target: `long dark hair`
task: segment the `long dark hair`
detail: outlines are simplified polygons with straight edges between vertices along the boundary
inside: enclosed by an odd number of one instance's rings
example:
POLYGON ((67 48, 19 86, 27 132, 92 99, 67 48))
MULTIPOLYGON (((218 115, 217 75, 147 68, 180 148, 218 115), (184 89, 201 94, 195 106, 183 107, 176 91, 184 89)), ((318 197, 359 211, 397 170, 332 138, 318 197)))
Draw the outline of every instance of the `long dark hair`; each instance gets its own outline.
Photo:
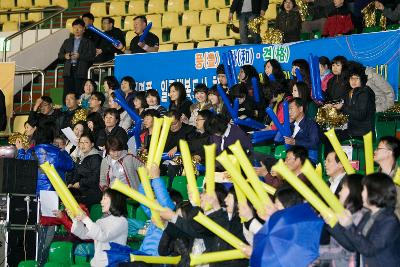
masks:
POLYGON ((103 195, 106 195, 110 197, 110 208, 109 212, 113 215, 118 217, 123 216, 127 216, 126 200, 126 196, 119 192, 115 190, 109 188, 104 191, 103 195))
POLYGON ((345 208, 349 210, 352 214, 359 210, 363 207, 362 196, 362 192, 363 188, 362 183, 363 176, 359 174, 353 174, 351 175, 347 175, 343 178, 342 182, 344 186, 345 184, 349 189, 349 194, 344 204, 345 208))
POLYGON ((169 93, 171 89, 173 86, 175 90, 178 91, 178 96, 179 94, 176 105, 179 106, 186 98, 187 97, 185 87, 181 82, 174 82, 170 84, 169 89, 169 93))
POLYGON ((266 62, 264 65, 263 78, 263 82, 265 83, 270 80, 269 79, 268 75, 265 72, 265 68, 268 62, 272 67, 272 75, 274 75, 276 81, 280 83, 282 83, 285 81, 286 77, 279 62, 275 59, 271 59, 267 61, 266 62))
POLYGON ((96 112, 92 112, 88 114, 87 118, 87 122, 91 121, 93 124, 93 131, 94 133, 99 131, 100 130, 105 128, 104 120, 100 113, 96 112))
POLYGON ((382 208, 386 207, 395 209, 397 195, 396 191, 396 187, 391 177, 383 173, 374 173, 364 177, 362 181, 362 185, 366 187, 368 194, 368 204, 373 205, 382 208))

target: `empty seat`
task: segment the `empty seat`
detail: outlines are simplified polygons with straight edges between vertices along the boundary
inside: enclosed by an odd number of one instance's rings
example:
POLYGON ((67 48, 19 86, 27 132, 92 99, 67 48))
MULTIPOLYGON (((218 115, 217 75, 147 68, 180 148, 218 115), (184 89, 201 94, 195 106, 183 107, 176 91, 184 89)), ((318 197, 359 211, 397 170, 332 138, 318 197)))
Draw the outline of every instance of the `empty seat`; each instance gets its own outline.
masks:
POLYGON ((41 20, 42 18, 42 13, 40 12, 32 12, 28 13, 28 18, 27 20, 32 22, 36 22, 41 20))
POLYGON ((26 130, 25 129, 24 125, 27 120, 28 120, 29 116, 27 115, 17 115, 11 120, 13 120, 12 125, 12 132, 17 132, 22 133, 26 130))
POLYGON ((168 4, 167 5, 168 11, 173 12, 183 13, 185 11, 184 0, 168 0, 168 4))
POLYGON ((208 1, 208 8, 213 9, 221 9, 227 7, 226 2, 225 0, 210 0, 212 1, 208 1))
POLYGON ((215 24, 211 25, 209 33, 209 38, 212 39, 216 40, 227 39, 228 37, 228 33, 227 24, 215 24))
POLYGON ((190 40, 196 41, 200 41, 207 40, 207 30, 206 26, 202 25, 198 25, 196 26, 192 26, 190 30, 190 40))
POLYGON ((165 28, 171 28, 179 26, 179 14, 175 12, 167 12, 163 14, 162 19, 162 27, 165 28))
POLYGON ((123 29, 126 31, 127 30, 133 30, 134 28, 133 24, 133 20, 135 16, 126 16, 124 21, 124 25, 123 29))
POLYGON ((129 48, 131 40, 136 36, 136 33, 133 31, 128 31, 127 33, 126 31, 126 36, 125 36, 127 48, 129 48))
POLYGON ((281 5, 283 1, 284 0, 270 0, 269 3, 270 4, 276 4, 281 5))
POLYGON ((90 7, 90 13, 91 13, 96 17, 103 17, 107 16, 106 5, 106 3, 102 2, 104 3, 92 3, 90 7))
POLYGON ((200 17, 199 11, 187 11, 183 13, 182 18, 182 26, 190 26, 199 25, 199 15, 200 17))
POLYGON ((200 19, 200 24, 207 25, 209 25, 217 23, 217 10, 213 9, 209 9, 211 10, 205 10, 201 12, 200 19))
MULTIPOLYGON (((240 34, 238 33, 233 32, 232 29, 229 29, 229 37, 233 38, 237 40, 240 40, 240 34)), ((234 22, 233 24, 237 27, 239 27, 239 22, 234 22)))
POLYGON ((29 8, 33 7, 32 0, 17 0, 17 7, 24 8, 29 8))
POLYGON ((128 14, 131 15, 141 15, 146 14, 145 7, 145 1, 143 0, 133 0, 129 2, 128 7, 128 14))
POLYGON ((277 5, 275 4, 270 4, 269 3, 268 8, 265 13, 264 18, 266 18, 268 20, 275 20, 277 15, 277 5))
POLYGON ((224 40, 219 40, 218 42, 218 46, 234 46, 235 44, 235 39, 226 39, 224 40))
POLYGON ((163 27, 162 26, 161 19, 161 14, 155 14, 151 15, 148 15, 146 16, 148 23, 151 22, 152 22, 152 27, 159 28, 163 27))
POLYGON ((161 14, 165 12, 165 4, 164 0, 149 0, 147 8, 148 8, 147 14, 161 14))
POLYGON ((178 26, 180 27, 175 27, 171 29, 170 36, 170 42, 177 43, 184 42, 188 41, 187 34, 187 27, 185 26, 178 26))
POLYGON ((114 27, 121 29, 122 27, 122 17, 112 17, 114 20, 114 27))
MULTIPOLYGON (((228 23, 229 21, 229 15, 230 11, 229 8, 226 8, 219 10, 219 16, 218 21, 221 23, 228 23)), ((235 14, 234 18, 236 16, 235 14)))
POLYGON ((158 50, 159 52, 166 51, 172 51, 173 49, 173 45, 172 43, 170 44, 162 44, 159 46, 159 50, 158 50))
POLYGON ((109 8, 109 15, 114 16, 124 16, 126 13, 125 2, 111 2, 109 8))
POLYGON ((6 14, 2 15, 0 15, 0 24, 4 23, 4 22, 8 21, 8 18, 6 14))
POLYGON ((16 31, 20 30, 18 28, 18 22, 14 22, 8 21, 9 22, 4 22, 4 23, 2 27, 2 31, 5 32, 9 32, 16 31))
POLYGON ((27 21, 26 17, 26 13, 18 13, 16 14, 10 14, 10 16, 9 21, 14 22, 25 22, 27 21))
POLYGON ((159 38, 159 42, 162 43, 163 43, 163 29, 161 28, 153 28, 152 27, 151 32, 159 38))
POLYGON ((68 0, 52 0, 52 5, 55 6, 59 6, 64 8, 68 8, 68 0))
POLYGON ((200 11, 205 9, 206 7, 206 5, 205 0, 189 0, 189 10, 195 10, 200 11))
POLYGON ((93 22, 93 26, 94 26, 99 29, 102 29, 102 19, 103 18, 99 17, 94 19, 96 20, 93 22))
POLYGON ((215 41, 201 41, 203 42, 199 42, 197 46, 197 48, 206 48, 215 47, 215 41))
POLYGON ((6 9, 6 10, 15 8, 15 1, 13 0, 1 0, 0 3, 0 9, 6 9))
POLYGON ((185 50, 194 49, 194 43, 179 43, 177 46, 177 50, 185 50))
POLYGON ((47 7, 51 5, 50 0, 35 0, 34 3, 35 3, 34 6, 37 7, 47 7))

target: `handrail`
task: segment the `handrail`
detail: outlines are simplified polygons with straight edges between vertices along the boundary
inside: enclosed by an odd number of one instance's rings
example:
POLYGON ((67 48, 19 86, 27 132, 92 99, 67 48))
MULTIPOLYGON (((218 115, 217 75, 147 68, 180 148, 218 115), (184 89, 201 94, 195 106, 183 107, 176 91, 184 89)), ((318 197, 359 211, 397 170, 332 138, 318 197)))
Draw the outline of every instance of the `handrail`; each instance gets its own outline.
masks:
POLYGON ((23 91, 24 85, 24 75, 26 74, 30 74, 31 76, 30 96, 29 103, 30 101, 30 109, 32 109, 33 103, 33 81, 35 77, 35 73, 41 76, 41 96, 45 95, 44 94, 45 80, 45 74, 43 70, 31 69, 29 70, 25 70, 17 71, 15 72, 15 76, 20 75, 22 75, 21 83, 20 100, 20 111, 22 111, 22 108, 25 103, 23 101, 23 95, 24 89, 23 91))
MULTIPOLYGON (((62 25, 64 11, 68 9, 65 8, 59 8, 57 12, 53 14, 48 17, 41 20, 17 32, 5 38, 3 42, 4 42, 4 46, 2 47, 6 47, 8 41, 9 41, 20 35, 21 35, 20 48, 22 51, 23 47, 23 33, 34 28, 36 29, 35 38, 35 42, 39 41, 38 40, 38 33, 39 25, 48 21, 50 21, 50 34, 52 34, 53 26, 53 18, 59 15, 60 15, 60 25, 62 25)), ((4 49, 3 54, 3 62, 7 62, 7 49, 4 49)))

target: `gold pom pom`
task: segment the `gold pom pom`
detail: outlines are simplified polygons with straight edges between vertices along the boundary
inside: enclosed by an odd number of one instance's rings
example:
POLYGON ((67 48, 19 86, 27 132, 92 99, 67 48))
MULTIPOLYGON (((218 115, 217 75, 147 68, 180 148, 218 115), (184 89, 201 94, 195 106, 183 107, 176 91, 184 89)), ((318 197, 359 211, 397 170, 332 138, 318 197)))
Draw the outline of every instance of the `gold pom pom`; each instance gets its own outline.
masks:
POLYGON ((299 10, 299 11, 302 21, 305 21, 308 16, 309 16, 308 5, 304 0, 297 0, 295 1, 297 6, 299 10))
POLYGON ((283 34, 280 30, 272 28, 269 28, 261 35, 262 43, 267 44, 279 44, 283 43, 283 34))
POLYGON ((325 128, 334 128, 343 126, 344 124, 348 122, 348 116, 338 111, 330 105, 325 105, 321 107, 318 110, 316 117, 316 123, 325 128))
POLYGON ((78 122, 81 121, 86 121, 86 118, 89 112, 87 109, 80 109, 76 111, 72 119, 71 120, 71 124, 74 125, 78 122))
POLYGON ((267 22, 267 19, 263 17, 259 16, 261 17, 257 17, 250 20, 247 25, 249 30, 255 33, 260 34, 261 32, 260 28, 262 24, 267 22))
POLYGON ((20 132, 15 132, 10 135, 12 136, 9 136, 8 141, 9 144, 15 145, 17 140, 21 140, 22 144, 25 148, 28 148, 29 146, 29 137, 27 135, 19 133, 20 132))
POLYGON ((372 2, 362 9, 361 13, 362 13, 364 17, 365 27, 371 27, 375 25, 376 15, 375 9, 376 10, 375 6, 375 2, 372 2))

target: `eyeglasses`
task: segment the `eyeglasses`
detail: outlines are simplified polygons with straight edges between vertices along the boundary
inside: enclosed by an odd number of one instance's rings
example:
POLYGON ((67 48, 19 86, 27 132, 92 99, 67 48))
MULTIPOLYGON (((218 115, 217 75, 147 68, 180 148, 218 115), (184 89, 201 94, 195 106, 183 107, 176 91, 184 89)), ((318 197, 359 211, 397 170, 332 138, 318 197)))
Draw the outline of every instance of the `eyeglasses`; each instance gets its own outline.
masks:
POLYGON ((206 120, 203 118, 196 118, 196 122, 199 121, 206 120))
POLYGON ((377 146, 376 151, 380 150, 384 150, 393 151, 385 147, 378 147, 377 146))

